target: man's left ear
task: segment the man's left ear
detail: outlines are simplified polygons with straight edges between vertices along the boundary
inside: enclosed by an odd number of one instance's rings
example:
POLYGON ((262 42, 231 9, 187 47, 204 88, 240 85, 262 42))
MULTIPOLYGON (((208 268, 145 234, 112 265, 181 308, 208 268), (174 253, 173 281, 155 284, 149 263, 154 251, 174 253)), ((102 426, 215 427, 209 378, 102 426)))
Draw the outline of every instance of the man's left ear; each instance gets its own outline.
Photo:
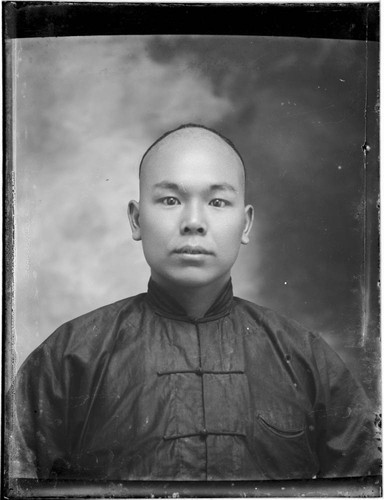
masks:
POLYGON ((252 205, 247 205, 245 208, 245 225, 243 233, 241 239, 241 243, 245 245, 249 243, 249 235, 252 227, 254 215, 254 210, 252 205))

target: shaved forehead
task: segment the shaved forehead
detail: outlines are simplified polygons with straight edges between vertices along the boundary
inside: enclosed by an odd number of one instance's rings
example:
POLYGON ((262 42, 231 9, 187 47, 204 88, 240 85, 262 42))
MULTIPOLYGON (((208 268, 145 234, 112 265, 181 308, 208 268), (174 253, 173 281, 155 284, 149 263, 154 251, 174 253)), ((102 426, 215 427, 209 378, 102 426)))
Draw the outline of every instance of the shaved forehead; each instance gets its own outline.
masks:
POLYGON ((221 150, 224 155, 233 157, 234 162, 240 165, 243 171, 245 180, 245 166, 242 157, 232 142, 215 130, 200 125, 188 124, 165 133, 150 146, 144 154, 141 161, 139 173, 140 175, 146 163, 150 161, 156 154, 160 154, 164 151, 168 151, 172 150, 176 153, 194 145, 207 148, 207 150, 221 150))

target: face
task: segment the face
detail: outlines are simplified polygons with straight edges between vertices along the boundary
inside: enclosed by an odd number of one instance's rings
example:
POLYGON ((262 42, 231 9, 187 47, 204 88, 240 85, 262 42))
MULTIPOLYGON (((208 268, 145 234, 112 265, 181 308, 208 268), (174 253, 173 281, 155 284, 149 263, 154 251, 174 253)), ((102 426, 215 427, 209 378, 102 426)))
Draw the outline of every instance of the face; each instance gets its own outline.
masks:
POLYGON ((237 155, 224 141, 207 131, 186 131, 182 134, 174 133, 148 153, 142 168, 140 188, 140 203, 131 201, 129 205, 129 215, 134 240, 142 240, 145 257, 151 269, 152 278, 160 285, 190 287, 223 284, 229 279, 231 269, 237 257, 241 243, 246 244, 252 223, 253 211, 251 206, 244 207, 244 174, 242 165, 237 155))

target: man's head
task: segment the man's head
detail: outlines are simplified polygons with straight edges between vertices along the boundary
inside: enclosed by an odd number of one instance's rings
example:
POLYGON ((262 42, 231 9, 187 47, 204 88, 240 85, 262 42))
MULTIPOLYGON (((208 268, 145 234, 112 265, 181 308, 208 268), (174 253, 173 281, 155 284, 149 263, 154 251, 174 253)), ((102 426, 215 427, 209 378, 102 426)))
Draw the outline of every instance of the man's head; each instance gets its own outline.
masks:
POLYGON ((248 243, 253 216, 253 207, 244 205, 245 171, 241 157, 230 141, 211 129, 187 124, 164 135, 149 148, 143 157, 140 167, 140 202, 130 201, 128 211, 134 240, 142 240, 144 253, 154 280, 166 286, 203 286, 215 283, 224 284, 237 257, 241 243, 248 243))

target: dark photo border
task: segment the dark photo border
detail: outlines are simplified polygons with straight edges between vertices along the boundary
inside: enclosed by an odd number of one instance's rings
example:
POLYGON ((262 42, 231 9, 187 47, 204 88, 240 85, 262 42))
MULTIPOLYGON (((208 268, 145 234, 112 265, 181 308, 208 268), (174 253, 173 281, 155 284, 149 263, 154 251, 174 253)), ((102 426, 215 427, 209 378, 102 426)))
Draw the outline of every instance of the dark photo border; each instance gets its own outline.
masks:
MULTIPOLYGON (((14 38, 137 34, 208 34, 329 38, 379 41, 379 3, 318 4, 183 4, 155 3, 29 2, 3 2, 3 96, 4 100, 3 137, 4 150, 3 161, 3 207, 4 219, 3 248, 3 378, 2 383, 4 408, 5 379, 11 372, 10 349, 13 307, 14 221, 14 174, 12 164, 12 92, 11 83, 12 61, 6 43, 14 38)), ((8 480, 4 457, 2 467, 3 485, 2 498, 146 498, 223 497, 327 497, 331 496, 370 497, 381 496, 381 477, 372 477, 292 481, 184 482, 114 482, 56 481, 8 480)), ((365 243, 364 253, 371 265, 365 272, 373 278, 368 286, 372 287, 371 300, 378 302, 377 282, 378 278, 378 244, 379 236, 377 203, 379 192, 378 152, 372 159, 372 169, 366 169, 365 185, 366 201, 365 225, 371 237, 365 243)), ((375 105, 378 96, 368 89, 367 102, 370 107, 375 105)), ((362 145, 366 160, 370 148, 366 133, 366 141, 362 145)), ((2 425, 2 457, 6 454, 4 429, 2 425)), ((372 133, 377 134, 378 126, 372 133)))

